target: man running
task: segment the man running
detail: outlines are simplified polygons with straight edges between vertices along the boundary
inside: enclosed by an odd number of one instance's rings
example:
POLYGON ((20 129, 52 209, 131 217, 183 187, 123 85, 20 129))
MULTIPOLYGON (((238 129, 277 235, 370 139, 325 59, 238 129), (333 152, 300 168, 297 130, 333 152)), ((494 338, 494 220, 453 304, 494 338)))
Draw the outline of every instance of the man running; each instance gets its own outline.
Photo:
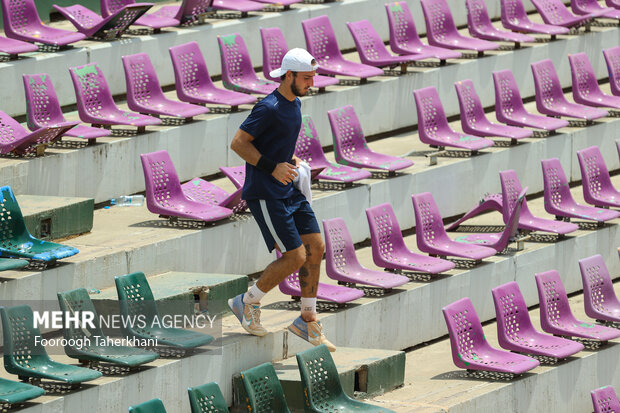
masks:
POLYGON ((256 283, 248 292, 228 300, 228 304, 246 331, 253 335, 264 336, 268 332, 260 323, 260 301, 262 297, 292 273, 299 270, 299 281, 301 289, 301 314, 287 329, 313 345, 326 344, 331 351, 335 351, 336 347, 323 336, 321 323, 317 321, 316 300, 321 261, 324 251, 324 245, 316 218, 309 203, 301 192, 292 185, 297 173, 296 165, 301 161, 293 154, 301 124, 301 103, 298 97, 304 96, 313 84, 313 79, 318 65, 315 60, 306 50, 297 48, 289 51, 283 58, 280 68, 269 73, 273 77, 280 77, 281 83, 277 89, 257 104, 234 136, 231 147, 246 163, 246 176, 242 195, 259 226, 270 253, 275 248, 282 252, 282 257, 268 265, 256 283))

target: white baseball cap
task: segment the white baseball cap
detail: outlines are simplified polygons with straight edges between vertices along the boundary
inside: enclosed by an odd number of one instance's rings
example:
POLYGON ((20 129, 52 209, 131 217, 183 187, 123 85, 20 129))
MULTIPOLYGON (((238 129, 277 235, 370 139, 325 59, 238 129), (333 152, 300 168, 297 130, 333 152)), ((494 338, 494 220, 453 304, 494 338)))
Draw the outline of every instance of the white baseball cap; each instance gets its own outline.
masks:
POLYGON ((274 78, 278 78, 290 71, 297 72, 307 72, 316 70, 319 66, 311 54, 304 49, 299 48, 295 48, 288 51, 283 58, 281 63, 281 67, 270 72, 270 76, 274 78))

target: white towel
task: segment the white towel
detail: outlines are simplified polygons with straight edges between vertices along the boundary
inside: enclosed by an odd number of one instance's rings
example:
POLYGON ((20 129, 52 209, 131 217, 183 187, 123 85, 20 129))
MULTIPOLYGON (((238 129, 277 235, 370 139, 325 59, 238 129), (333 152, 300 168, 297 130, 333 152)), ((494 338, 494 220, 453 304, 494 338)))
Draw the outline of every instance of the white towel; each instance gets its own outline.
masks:
POLYGON ((305 162, 301 161, 297 169, 297 175, 293 182, 294 187, 298 189, 306 198, 310 205, 312 204, 311 179, 311 169, 309 165, 305 162))

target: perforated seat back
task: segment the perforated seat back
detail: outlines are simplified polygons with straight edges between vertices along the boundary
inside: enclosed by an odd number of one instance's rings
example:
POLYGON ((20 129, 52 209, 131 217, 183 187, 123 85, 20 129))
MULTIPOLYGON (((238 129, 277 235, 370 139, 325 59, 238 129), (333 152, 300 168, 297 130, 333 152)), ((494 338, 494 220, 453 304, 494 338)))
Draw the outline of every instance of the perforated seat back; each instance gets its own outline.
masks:
POLYGON ((320 65, 329 66, 329 61, 337 61, 343 59, 333 28, 328 17, 324 15, 302 21, 302 26, 306 41, 308 51, 317 61, 320 65))
POLYGON ((319 409, 319 411, 337 411, 340 409, 335 409, 334 400, 344 394, 339 378, 337 370, 332 357, 329 351, 325 345, 319 345, 319 346, 297 353, 296 358, 301 376, 302 384, 307 405, 314 409, 319 409))
POLYGON ((615 47, 603 50, 603 54, 605 59, 608 71, 610 87, 613 94, 620 97, 620 46, 615 47))
MULTIPOLYGON (((121 315, 133 319, 138 317, 146 322, 143 324, 149 327, 152 325, 151 321, 158 316, 157 306, 145 275, 141 272, 137 272, 129 274, 115 277, 115 282, 121 315)), ((137 328, 141 328, 137 322, 136 324, 137 328)), ((128 329, 134 329, 131 325, 128 329)))
POLYGON ((394 52, 402 52, 402 49, 408 45, 418 46, 422 44, 417 31, 411 12, 407 3, 402 1, 400 2, 387 3, 385 6, 387 13, 390 38, 390 46, 394 52))
POLYGON ((282 387, 279 381, 273 366, 271 363, 265 363, 248 370, 242 371, 241 375, 247 395, 248 411, 259 413, 277 412, 281 412, 285 413, 289 412, 282 387))
POLYGON ((591 395, 594 409, 594 413, 605 413, 620 412, 620 402, 614 389, 612 386, 606 386, 601 388, 597 389, 591 391, 591 395))
POLYGON ((211 382, 198 386, 189 388, 188 391, 191 409, 191 413, 228 413, 229 411, 227 404, 221 391, 217 383, 211 382))
MULTIPOLYGON (((582 185, 586 202, 591 203, 595 203, 602 193, 617 193, 611 181, 610 175, 601 153, 597 146, 593 146, 577 151, 577 155, 580 167, 582 180, 582 185)), ((620 202, 620 197, 616 200, 620 202)))
POLYGON ((282 59, 289 49, 281 29, 279 27, 265 28, 260 27, 260 31, 262 43, 263 69, 263 74, 267 80, 280 81, 280 79, 273 78, 268 74, 272 71, 281 67, 282 59))
POLYGON ((295 155, 310 165, 312 169, 320 167, 327 167, 329 163, 323 151, 314 123, 309 115, 304 115, 302 118, 302 124, 298 136, 295 149, 295 155))
POLYGON ((185 200, 186 198, 181 187, 178 176, 171 159, 167 151, 162 150, 155 152, 141 155, 142 164, 145 176, 146 192, 146 196, 147 204, 150 204, 173 209, 177 207, 175 200, 185 200))
POLYGON ((43 126, 65 122, 59 101, 49 75, 47 74, 22 74, 27 106, 27 122, 28 126, 31 130, 35 130, 43 126))

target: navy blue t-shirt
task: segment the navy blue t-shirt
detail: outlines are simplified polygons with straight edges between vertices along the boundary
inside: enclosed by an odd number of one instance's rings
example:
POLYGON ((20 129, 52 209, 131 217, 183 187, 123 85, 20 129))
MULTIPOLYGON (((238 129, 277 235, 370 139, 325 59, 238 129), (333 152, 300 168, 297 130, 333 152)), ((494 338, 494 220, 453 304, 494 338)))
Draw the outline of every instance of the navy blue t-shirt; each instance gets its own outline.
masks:
MULTIPOLYGON (((281 95, 278 91, 274 91, 255 105, 251 113, 239 128, 254 137, 253 144, 261 154, 277 163, 290 162, 293 155, 301 124, 301 101, 297 98, 291 102, 281 95)), ((242 194, 242 198, 246 200, 259 199, 284 199, 289 197, 293 190, 292 183, 282 184, 272 176, 250 164, 246 163, 246 176, 242 194)))

